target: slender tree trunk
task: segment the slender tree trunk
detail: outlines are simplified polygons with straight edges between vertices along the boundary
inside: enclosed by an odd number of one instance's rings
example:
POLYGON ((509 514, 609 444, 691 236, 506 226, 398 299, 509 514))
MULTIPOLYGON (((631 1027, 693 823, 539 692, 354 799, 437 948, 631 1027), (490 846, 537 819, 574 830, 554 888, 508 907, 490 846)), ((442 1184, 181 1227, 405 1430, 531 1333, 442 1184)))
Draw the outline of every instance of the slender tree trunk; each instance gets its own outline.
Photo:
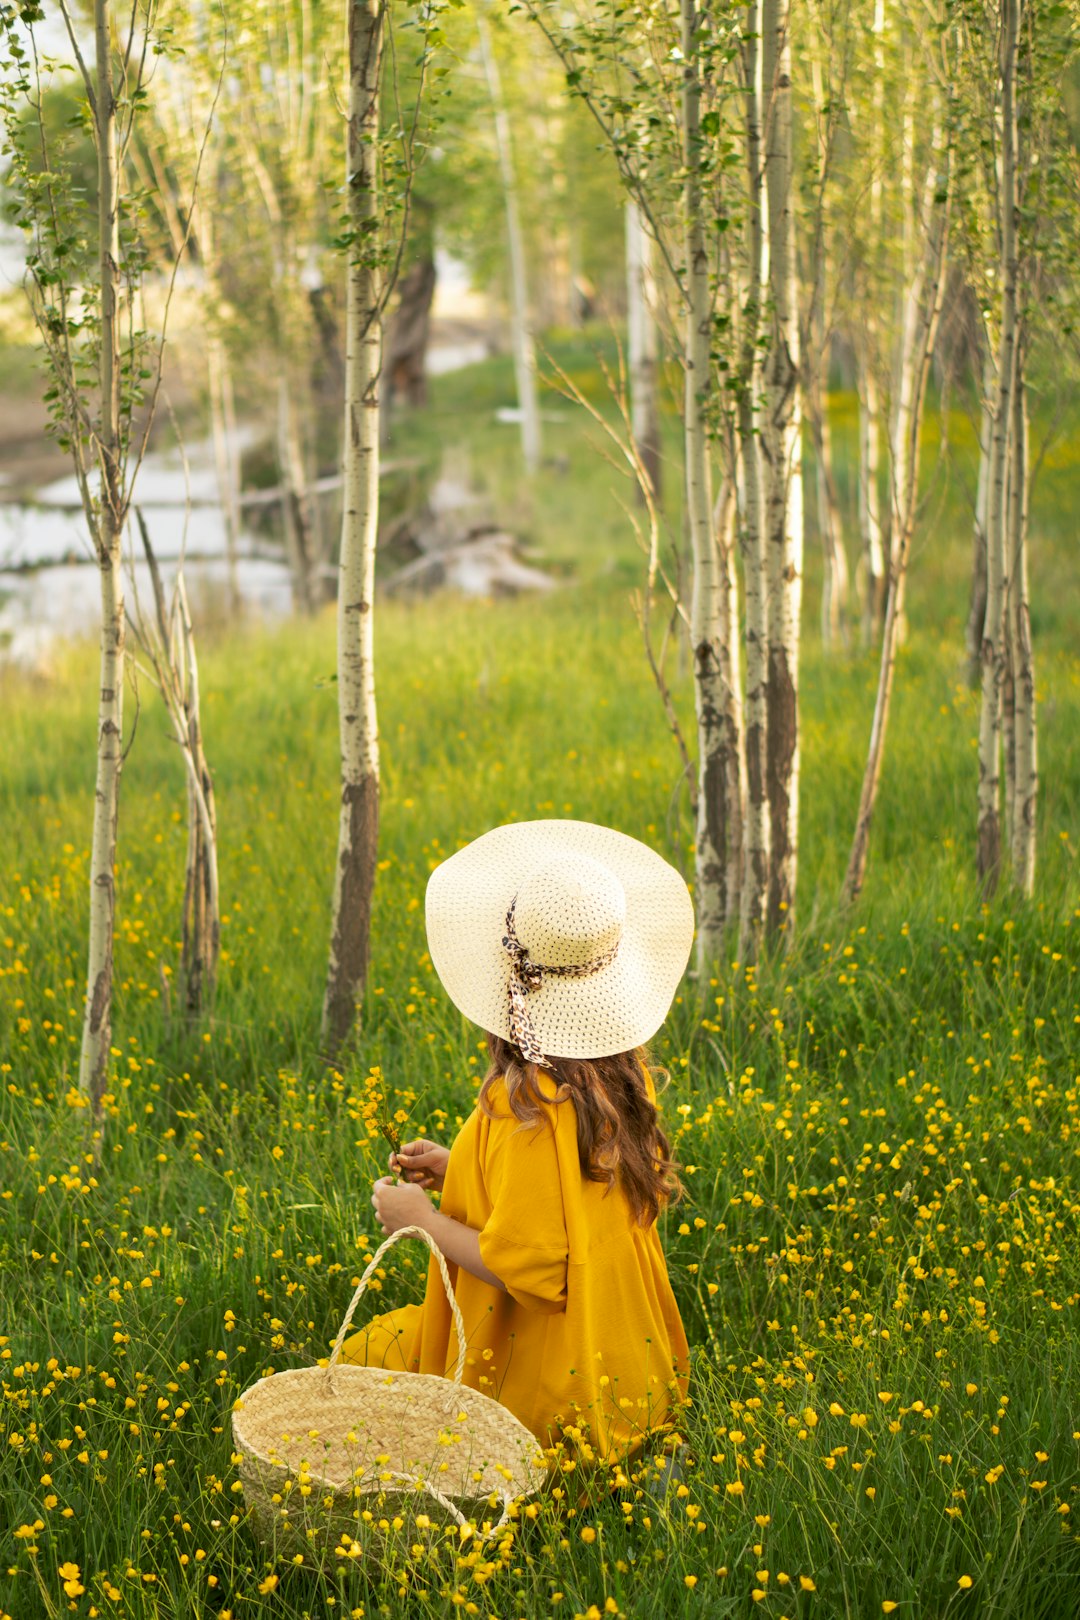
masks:
POLYGON ((315 577, 316 544, 311 509, 311 498, 305 466, 301 428, 294 390, 286 358, 282 356, 278 378, 277 453, 282 494, 282 510, 294 605, 301 613, 312 614, 317 604, 317 583, 315 577))
POLYGON ((661 451, 658 376, 658 335, 655 311, 657 295, 653 265, 653 245, 636 202, 630 197, 625 206, 627 286, 627 326, 632 428, 642 462, 657 501, 661 494, 661 451))
POLYGON ((527 472, 534 474, 539 470, 541 457, 541 429, 534 348, 530 314, 525 244, 522 231, 510 123, 502 90, 501 79, 483 6, 477 8, 476 17, 481 49, 492 108, 507 224, 511 288, 511 332, 516 384, 521 422, 522 452, 527 472))
POLYGON ((794 239, 790 0, 763 0, 763 82, 770 106, 767 128, 766 181, 769 223, 769 282, 771 325, 766 363, 764 444, 769 603, 768 626, 768 788, 771 838, 766 923, 769 932, 790 935, 794 930, 798 837, 799 753, 798 683, 803 531, 799 334, 794 239))
POLYGON ((207 340, 208 386, 216 475, 225 531, 225 553, 229 611, 235 617, 241 606, 237 564, 237 552, 240 529, 239 484, 237 473, 235 443, 231 440, 227 422, 226 399, 230 387, 227 380, 228 358, 220 334, 212 331, 207 340))
POLYGON ((738 452, 741 463, 743 507, 740 517, 740 547, 743 563, 745 602, 746 670, 745 738, 746 788, 739 953, 741 960, 756 960, 764 930, 768 889, 770 836, 768 786, 768 606, 765 498, 758 411, 762 383, 760 353, 761 309, 766 277, 767 234, 764 199, 762 14, 763 0, 751 0, 747 6, 743 52, 747 177, 747 233, 748 287, 744 317, 738 412, 738 452))
POLYGON ((182 567, 178 569, 170 606, 142 510, 135 508, 156 608, 153 620, 139 612, 131 621, 138 642, 147 655, 171 723, 173 738, 181 750, 186 775, 188 840, 181 935, 181 986, 186 1015, 197 1018, 213 995, 220 950, 220 913, 217 854, 216 811, 213 784, 203 745, 199 677, 194 633, 182 567))
POLYGON ((969 683, 974 685, 979 683, 982 639, 985 620, 987 591, 987 521, 990 467, 993 438, 995 379, 994 361, 988 345, 983 371, 982 405, 980 427, 980 453, 973 530, 972 575, 969 612, 965 635, 969 683))
POLYGON ((385 341, 382 417, 384 444, 386 440, 385 425, 400 402, 410 408, 425 408, 429 397, 426 361, 430 335, 431 313, 437 286, 433 208, 413 198, 410 236, 417 244, 414 261, 399 283, 396 307, 389 323, 385 341))
POLYGON ((845 639, 845 618, 849 587, 848 564, 843 542, 841 520, 833 473, 831 429, 828 414, 827 392, 823 389, 816 399, 811 426, 815 445, 815 486, 817 519, 823 554, 823 584, 821 618, 822 642, 828 650, 845 639))
POLYGON ((1003 494, 1005 506, 1004 525, 1004 546, 1008 560, 1004 626, 1004 670, 1001 689, 1002 764, 1004 777, 1003 808, 1003 851, 1012 849, 1013 831, 1013 814, 1016 786, 1015 669, 1014 620, 1012 610, 1013 584, 1011 562, 1015 555, 1014 540, 1013 440, 1014 422, 1010 421, 1007 448, 1007 463, 1003 494))
POLYGON ((375 225, 379 216, 378 156, 379 92, 384 33, 382 0, 349 0, 349 110, 347 144, 348 205, 351 234, 347 300, 343 517, 338 592, 338 682, 341 759, 341 800, 328 972, 322 1019, 322 1040, 335 1054, 351 1032, 366 982, 369 959, 371 910, 376 867, 379 802, 379 761, 373 641, 374 576, 379 494, 379 380, 382 338, 381 313, 382 278, 375 225))
POLYGON ((906 417, 908 438, 902 449, 903 485, 898 487, 892 468, 894 545, 890 549, 890 571, 875 706, 853 842, 843 887, 843 899, 850 904, 856 900, 864 882, 871 826, 882 770, 911 545, 917 507, 919 444, 926 392, 940 318, 944 287, 951 183, 949 150, 939 129, 934 141, 934 152, 927 178, 925 217, 930 220, 923 265, 919 273, 922 299, 915 340, 917 358, 911 408, 906 417))
POLYGON ((877 382, 869 334, 858 345, 859 381, 859 520, 864 579, 862 614, 862 639, 864 646, 869 646, 876 638, 884 616, 886 575, 879 494, 880 409, 877 382))
POLYGON ((121 537, 126 512, 121 465, 119 260, 119 171, 116 110, 110 55, 111 18, 109 0, 95 0, 96 94, 95 121, 99 191, 98 208, 100 299, 100 420, 98 436, 101 476, 100 496, 93 526, 100 577, 102 611, 94 821, 90 863, 90 905, 87 982, 78 1083, 89 1098, 95 1123, 100 1126, 110 1047, 115 899, 115 870, 120 783, 123 760, 122 716, 125 640, 121 537))
POLYGON ((695 897, 698 923, 697 964, 703 978, 721 956, 727 909, 728 838, 725 757, 727 738, 723 660, 725 576, 713 533, 706 409, 710 386, 711 293, 700 177, 701 154, 698 13, 696 0, 681 0, 683 71, 682 101, 685 178, 684 193, 687 298, 686 305, 684 423, 686 458, 686 509, 693 561, 691 628, 698 749, 698 803, 696 836, 695 897))
POLYGON ((741 914, 743 835, 746 795, 746 774, 743 741, 743 717, 738 578, 736 566, 737 524, 736 461, 734 441, 729 445, 728 466, 713 513, 714 542, 717 549, 721 599, 719 653, 724 706, 724 822, 727 834, 727 862, 724 883, 726 927, 737 928, 741 914))
POLYGON ((1001 309, 997 396, 993 423, 987 511, 987 597, 981 649, 982 692, 978 749, 979 755, 977 840, 977 871, 984 898, 994 894, 1000 875, 1002 848, 1000 810, 1003 689, 1007 670, 1006 616, 1009 593, 1007 486, 1012 399, 1016 365, 1017 195, 1017 124, 1015 85, 1019 32, 1019 0, 1002 0, 1001 149, 1001 248, 1000 267, 1001 309))
POLYGON ((1028 427, 1022 346, 1018 347, 1013 403, 1012 455, 1010 472, 1011 512, 1012 591, 1010 609, 1012 631, 1014 686, 1015 768, 1012 822, 1012 857, 1013 881, 1026 897, 1033 895, 1036 864, 1036 814, 1038 785, 1036 692, 1028 590, 1027 542, 1029 473, 1028 427))
POLYGON ((220 910, 217 853, 216 809, 212 777, 205 754, 201 722, 200 689, 193 627, 182 574, 176 583, 178 617, 173 662, 183 675, 179 692, 183 725, 177 727, 178 738, 185 750, 187 770, 188 844, 182 929, 182 974, 186 1012, 196 1018, 213 999, 220 951, 220 910))
MULTIPOLYGON (((915 407, 926 259, 918 250, 918 223, 915 196, 914 156, 916 139, 915 98, 916 74, 909 71, 903 106, 900 175, 901 257, 903 267, 900 288, 899 333, 892 378, 892 416, 890 424, 890 491, 888 517, 890 576, 895 570, 896 555, 902 542, 901 493, 909 484, 910 424, 915 407)), ((901 607, 895 632, 900 643, 907 638, 906 614, 901 607)))
POLYGON ((872 27, 874 81, 870 105, 871 124, 869 138, 871 169, 869 204, 871 251, 863 329, 856 338, 859 386, 859 521, 864 580, 862 639, 864 646, 870 646, 881 630, 885 610, 886 578, 879 493, 880 405, 878 387, 879 323, 875 312, 879 288, 878 270, 884 235, 884 107, 885 73, 884 38, 884 0, 874 0, 872 27))

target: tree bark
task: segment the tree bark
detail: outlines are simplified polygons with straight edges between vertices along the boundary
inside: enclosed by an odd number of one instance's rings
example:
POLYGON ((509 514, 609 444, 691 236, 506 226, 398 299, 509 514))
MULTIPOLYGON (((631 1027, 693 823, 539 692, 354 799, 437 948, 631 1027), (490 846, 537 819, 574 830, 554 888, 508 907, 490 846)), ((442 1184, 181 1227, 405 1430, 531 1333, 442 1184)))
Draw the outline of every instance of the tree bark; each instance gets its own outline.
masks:
POLYGON ((738 403, 738 453, 741 464, 742 509, 739 522, 745 598, 746 679, 745 728, 746 794, 739 950, 740 960, 756 960, 764 931, 768 888, 770 835, 767 785, 768 683, 768 606, 765 502, 758 412, 761 392, 760 338, 767 249, 763 149, 763 66, 761 46, 763 0, 751 0, 747 7, 743 55, 747 176, 747 233, 748 287, 744 312, 738 403))
POLYGON ((399 401, 411 408, 422 408, 428 404, 426 357, 429 339, 431 312, 437 281, 433 242, 429 237, 423 250, 400 283, 400 293, 386 342, 387 350, 384 415, 399 401))
POLYGON ((1015 84, 1019 34, 1019 0, 1002 0, 1001 108, 1001 212, 1000 267, 1001 308, 997 390, 992 434, 987 503, 987 599, 981 646, 981 704, 978 753, 977 873, 984 899, 994 894, 1000 876, 1002 849, 1000 806, 1003 690, 1007 671, 1006 617, 1009 593, 1007 484, 1016 359, 1017 313, 1017 123, 1015 84))
POLYGON ((1012 588, 1010 611, 1014 697, 1015 772, 1012 817, 1012 873, 1015 886, 1028 898, 1033 894, 1036 864, 1036 816, 1038 784, 1036 691, 1028 590, 1027 542, 1029 479, 1028 424, 1022 345, 1018 345, 1013 404, 1012 449, 1010 471, 1010 537, 1012 588))
POLYGON ((282 354, 278 376, 277 397, 277 454, 282 492, 282 511, 294 606, 305 615, 313 613, 318 603, 319 592, 316 574, 316 537, 311 505, 312 497, 305 467, 302 438, 293 382, 290 378, 287 357, 282 354))
POLYGON ((771 838, 766 923, 768 933, 790 935, 794 930, 798 837, 799 755, 798 683, 803 534, 799 333, 794 238, 790 0, 763 0, 763 84, 770 103, 766 145, 766 185, 769 225, 769 297, 771 324, 765 368, 765 484, 769 603, 768 626, 768 788, 771 838))
POLYGON ((864 882, 871 826, 882 770, 911 545, 917 507, 920 433, 927 387, 943 299, 951 185, 950 152, 937 131, 927 181, 924 216, 930 221, 923 262, 918 275, 922 296, 914 343, 917 365, 914 371, 910 410, 906 413, 907 439, 902 449, 903 486, 896 485, 896 468, 890 469, 893 494, 893 544, 890 548, 890 574, 873 719, 854 836, 842 893, 848 905, 856 901, 864 882))
POLYGON ((994 387, 995 367, 988 347, 984 366, 979 446, 980 452, 973 527, 972 574, 969 611, 965 635, 969 684, 975 685, 979 683, 981 648, 986 609, 987 577, 987 511, 990 463, 993 433, 994 387))
POLYGON ((240 530, 239 483, 235 438, 230 432, 227 402, 231 389, 227 352, 218 332, 211 332, 207 341, 208 388, 216 475, 225 531, 225 555, 229 611, 234 617, 239 613, 241 604, 237 565, 237 553, 240 530))
POLYGON ((125 643, 125 626, 121 538, 126 510, 121 463, 120 344, 119 276, 120 256, 119 209, 120 174, 117 145, 117 117, 110 56, 111 20, 109 0, 94 0, 96 64, 95 129, 99 189, 98 208, 100 299, 100 422, 97 434, 101 483, 93 530, 100 576, 102 610, 94 820, 90 864, 90 904, 87 983, 79 1067, 79 1087, 89 1098, 95 1123, 100 1127, 110 1048, 115 898, 115 867, 120 784, 123 760, 122 715, 125 643))
POLYGON ((713 533, 706 413, 711 367, 711 294, 700 176, 701 155, 698 11, 696 0, 681 0, 682 75, 686 296, 684 422, 686 471, 686 509, 693 561, 691 630, 698 751, 698 795, 695 873, 698 972, 704 977, 720 958, 727 913, 728 838, 725 758, 727 735, 723 664, 725 578, 713 533))
POLYGON ((372 899, 375 879, 379 804, 379 760, 373 640, 374 573, 379 499, 379 381, 382 341, 381 312, 382 281, 376 225, 379 215, 378 153, 379 93, 384 35, 383 0, 349 0, 349 111, 347 141, 348 206, 351 235, 347 292, 344 487, 338 594, 338 683, 341 762, 341 798, 328 971, 322 1018, 322 1041, 329 1052, 336 1054, 352 1030, 368 972, 372 899))
MULTIPOLYGON (((901 274, 897 347, 894 356, 891 392, 892 417, 889 425, 890 479, 888 514, 888 544, 891 574, 895 571, 896 555, 902 540, 901 492, 909 485, 910 424, 915 407, 926 258, 919 250, 919 227, 926 214, 919 215, 915 194, 916 92, 918 81, 915 73, 909 71, 903 99, 900 171, 901 274)), ((899 643, 907 638, 906 612, 901 605, 895 632, 899 643)))
POLYGON ((510 123, 503 94, 500 75, 483 6, 477 8, 476 17, 482 56, 491 100, 507 224, 511 291, 511 333, 516 384, 521 422, 522 453, 527 472, 534 475, 539 469, 541 457, 541 430, 534 347, 529 303, 525 245, 522 230, 510 123))
POLYGON ((176 729, 186 756, 188 843, 182 928, 182 971, 185 1006, 189 1018, 198 1017, 214 998, 220 950, 220 910, 218 874, 216 810, 213 783, 204 748, 201 720, 200 689, 193 627, 182 573, 177 582, 177 642, 172 659, 183 675, 179 695, 183 724, 176 729))
POLYGON ((867 334, 858 346, 859 378, 859 518, 864 580, 862 615, 862 645, 869 646, 875 640, 883 621, 886 591, 886 577, 879 491, 880 408, 873 354, 870 350, 870 340, 867 334))
POLYGON ((713 530, 720 581, 720 629, 719 652, 724 708, 725 741, 723 754, 726 842, 725 923, 728 928, 737 928, 741 914, 743 845, 743 825, 746 797, 746 773, 743 740, 743 716, 738 577, 736 566, 737 524, 736 461, 735 444, 731 442, 726 471, 713 513, 713 530))
POLYGON ((870 646, 881 630, 885 611, 886 579, 879 491, 880 412, 878 385, 879 325, 875 312, 879 288, 878 268, 884 239, 883 208, 885 58, 884 51, 884 0, 874 0, 872 27, 874 79, 870 105, 871 120, 869 142, 871 170, 869 204, 870 232, 870 263, 866 270, 865 321, 856 339, 859 386, 859 521, 864 580, 862 623, 862 645, 870 646))
POLYGON ((844 547, 840 514, 833 473, 831 430, 828 414, 827 392, 823 378, 815 403, 811 427, 815 449, 815 485, 817 520, 823 553, 823 584, 821 614, 821 630, 823 645, 829 650, 845 639, 845 615, 848 599, 849 579, 847 557, 844 547))
POLYGON ((627 291, 627 330, 632 429, 644 469, 650 481, 654 498, 659 502, 661 495, 661 454, 658 373, 658 335, 655 311, 657 294, 653 264, 653 245, 636 202, 630 197, 625 204, 627 291))

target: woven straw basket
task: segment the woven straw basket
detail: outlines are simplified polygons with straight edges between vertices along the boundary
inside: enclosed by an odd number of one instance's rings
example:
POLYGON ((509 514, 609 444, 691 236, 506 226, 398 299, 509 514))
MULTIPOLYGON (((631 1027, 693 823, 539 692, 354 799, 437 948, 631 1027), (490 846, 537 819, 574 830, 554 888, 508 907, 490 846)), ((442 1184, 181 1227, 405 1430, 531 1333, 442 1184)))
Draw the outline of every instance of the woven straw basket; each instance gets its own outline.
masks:
POLYGON ((497 1533, 506 1525, 513 1502, 538 1492, 546 1473, 537 1438, 500 1403, 462 1383, 465 1352, 464 1325, 441 1250, 426 1231, 409 1225, 392 1234, 374 1253, 352 1298, 326 1366, 282 1371, 255 1382, 236 1402, 232 1423, 244 1494, 257 1534, 283 1552, 302 1552, 309 1561, 326 1565, 348 1558, 380 1556, 396 1544, 404 1551, 422 1532, 451 1525, 484 1538, 497 1533), (385 1251, 406 1235, 422 1238, 436 1259, 453 1314, 458 1351, 453 1378, 340 1363, 340 1349, 358 1304, 385 1251))

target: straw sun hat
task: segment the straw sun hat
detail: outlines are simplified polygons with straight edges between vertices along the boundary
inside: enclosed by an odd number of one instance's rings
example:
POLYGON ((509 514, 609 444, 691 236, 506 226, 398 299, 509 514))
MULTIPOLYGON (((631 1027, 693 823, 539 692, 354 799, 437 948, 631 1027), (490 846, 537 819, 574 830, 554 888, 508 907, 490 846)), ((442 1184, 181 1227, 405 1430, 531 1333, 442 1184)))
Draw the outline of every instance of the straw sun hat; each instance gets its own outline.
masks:
POLYGON ((670 864, 645 844, 611 828, 575 820, 545 820, 497 826, 454 854, 431 873, 426 896, 427 935, 433 964, 451 1000, 474 1024, 517 1043, 526 1058, 542 1064, 544 1057, 596 1058, 630 1050, 648 1040, 662 1024, 687 963, 694 933, 693 907, 684 879, 670 864))

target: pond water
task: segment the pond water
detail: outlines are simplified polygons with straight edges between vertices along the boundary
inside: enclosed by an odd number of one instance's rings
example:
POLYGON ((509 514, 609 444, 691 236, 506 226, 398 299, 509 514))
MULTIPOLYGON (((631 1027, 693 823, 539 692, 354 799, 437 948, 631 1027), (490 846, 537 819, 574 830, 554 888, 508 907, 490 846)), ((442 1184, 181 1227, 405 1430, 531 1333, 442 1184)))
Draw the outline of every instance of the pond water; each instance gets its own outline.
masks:
MULTIPOLYGON (((0 661, 42 670, 48 667, 50 650, 62 639, 96 635, 100 621, 99 577, 73 474, 39 487, 33 502, 0 502, 0 661)), ((181 554, 185 559, 185 579, 196 625, 228 616, 229 584, 225 558, 226 536, 211 439, 185 445, 187 465, 176 447, 148 452, 137 475, 135 493, 168 589, 181 554)), ((272 621, 292 612, 290 577, 282 549, 244 528, 237 545, 236 584, 241 612, 247 617, 272 621)), ((467 321, 449 325, 429 346, 427 368, 434 376, 478 362, 492 352, 485 329, 467 321)), ((150 605, 150 581, 133 515, 125 542, 128 597, 150 605)), ((258 430, 248 423, 237 429, 236 457, 255 440, 258 430)))
MULTIPOLYGON (((0 504, 0 658, 34 668, 47 667, 49 651, 59 639, 96 634, 100 619, 100 580, 79 500, 78 485, 73 475, 39 488, 35 502, 0 504)), ((177 449, 148 452, 136 480, 136 495, 168 590, 183 553, 188 594, 196 618, 222 618, 229 600, 225 550, 225 523, 218 496, 211 440, 187 445, 187 470, 177 449)), ((275 619, 292 611, 289 573, 283 558, 251 534, 242 531, 237 549, 236 580, 241 609, 247 615, 275 619)), ((130 604, 151 602, 149 573, 133 518, 125 535, 126 587, 130 604)), ((251 428, 238 432, 238 451, 253 438, 251 428)))

